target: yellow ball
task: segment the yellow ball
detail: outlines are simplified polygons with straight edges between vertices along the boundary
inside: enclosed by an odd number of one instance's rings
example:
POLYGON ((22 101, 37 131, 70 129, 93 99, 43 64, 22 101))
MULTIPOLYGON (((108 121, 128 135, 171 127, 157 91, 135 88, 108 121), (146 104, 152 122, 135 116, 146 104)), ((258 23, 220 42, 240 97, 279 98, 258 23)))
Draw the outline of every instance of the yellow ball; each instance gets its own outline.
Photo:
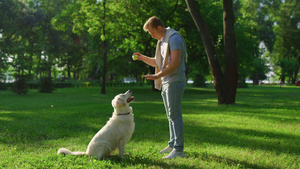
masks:
POLYGON ((133 56, 133 60, 137 60, 138 59, 138 55, 133 55, 132 58, 133 56))

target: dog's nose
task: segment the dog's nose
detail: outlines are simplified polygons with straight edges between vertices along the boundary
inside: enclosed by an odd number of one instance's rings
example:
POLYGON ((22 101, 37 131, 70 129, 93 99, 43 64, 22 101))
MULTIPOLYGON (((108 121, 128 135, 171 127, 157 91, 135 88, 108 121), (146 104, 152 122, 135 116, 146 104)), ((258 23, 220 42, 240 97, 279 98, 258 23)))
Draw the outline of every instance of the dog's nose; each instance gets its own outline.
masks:
POLYGON ((132 92, 129 88, 128 92, 127 90, 126 93, 123 94, 130 94, 128 93, 132 94, 132 92))

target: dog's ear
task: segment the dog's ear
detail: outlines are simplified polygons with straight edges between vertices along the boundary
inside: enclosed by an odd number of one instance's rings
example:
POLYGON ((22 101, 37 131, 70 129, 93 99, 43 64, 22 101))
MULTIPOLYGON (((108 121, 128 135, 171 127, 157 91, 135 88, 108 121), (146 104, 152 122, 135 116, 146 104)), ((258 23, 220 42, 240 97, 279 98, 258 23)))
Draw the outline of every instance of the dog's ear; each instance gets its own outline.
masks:
POLYGON ((117 103, 117 104, 122 105, 126 105, 126 101, 120 98, 118 98, 117 103))

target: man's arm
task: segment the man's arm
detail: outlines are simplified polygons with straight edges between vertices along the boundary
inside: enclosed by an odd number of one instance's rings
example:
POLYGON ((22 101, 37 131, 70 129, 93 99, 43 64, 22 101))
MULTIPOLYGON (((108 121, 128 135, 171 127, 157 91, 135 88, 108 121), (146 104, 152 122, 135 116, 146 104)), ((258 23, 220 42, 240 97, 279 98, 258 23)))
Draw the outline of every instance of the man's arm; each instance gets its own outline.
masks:
POLYGON ((140 52, 137 52, 132 55, 138 55, 137 61, 138 60, 142 61, 151 66, 154 67, 156 66, 155 58, 148 57, 139 53, 140 52))
MULTIPOLYGON (((143 77, 145 77, 149 80, 155 80, 162 77, 167 75, 171 73, 177 69, 179 67, 180 63, 181 55, 181 51, 180 49, 176 49, 176 50, 171 51, 171 60, 162 71, 161 71, 156 74, 147 75, 143 75, 143 77)), ((154 61, 155 63, 155 58, 154 61)))

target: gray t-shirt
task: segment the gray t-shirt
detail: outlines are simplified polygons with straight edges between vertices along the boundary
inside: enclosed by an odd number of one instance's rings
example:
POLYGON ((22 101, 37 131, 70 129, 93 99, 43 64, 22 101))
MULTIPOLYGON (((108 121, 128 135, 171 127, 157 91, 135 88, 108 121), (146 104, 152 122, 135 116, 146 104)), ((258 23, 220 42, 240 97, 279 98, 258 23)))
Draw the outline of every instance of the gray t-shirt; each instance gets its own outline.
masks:
MULTIPOLYGON (((181 36, 176 33, 172 35, 171 35, 169 39, 169 50, 170 50, 169 54, 168 63, 170 62, 171 58, 171 51, 178 49, 182 50, 181 51, 180 65, 179 66, 176 70, 169 74, 163 77, 162 78, 162 83, 177 82, 182 81, 186 81, 185 70, 185 65, 186 49, 185 44, 181 36)), ((166 49, 162 46, 166 45, 165 41, 166 35, 165 35, 161 42, 161 49, 162 63, 164 63, 165 57, 164 58, 166 51, 163 49, 166 49)), ((163 66, 165 66, 162 64, 161 70, 163 70, 163 66)))

